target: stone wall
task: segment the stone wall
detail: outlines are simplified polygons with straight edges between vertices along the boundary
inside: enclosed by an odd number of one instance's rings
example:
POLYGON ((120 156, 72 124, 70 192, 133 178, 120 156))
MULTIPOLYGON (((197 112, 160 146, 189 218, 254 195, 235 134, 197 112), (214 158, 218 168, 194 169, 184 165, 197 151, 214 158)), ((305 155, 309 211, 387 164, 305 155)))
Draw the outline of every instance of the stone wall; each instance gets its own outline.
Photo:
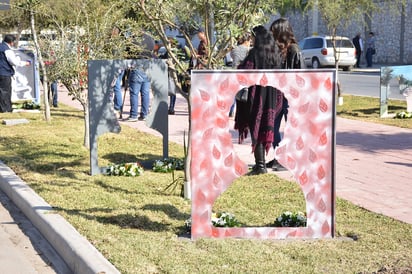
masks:
MULTIPOLYGON (((399 64, 412 64, 412 0, 407 0, 407 5, 404 11, 404 16, 401 15, 401 10, 394 11, 394 7, 390 8, 389 5, 392 5, 391 1, 381 1, 383 13, 374 13, 370 20, 362 18, 354 18, 348 28, 338 28, 338 35, 353 38, 358 32, 362 33, 362 38, 366 41, 369 31, 375 32, 377 54, 374 57, 374 62, 377 63, 390 65, 399 64)), ((297 39, 300 40, 307 36, 311 36, 313 32, 313 12, 310 11, 304 14, 298 12, 288 13, 285 17, 289 19, 293 27, 297 39)), ((318 28, 318 33, 327 35, 329 32, 326 26, 322 21, 321 15, 319 13, 318 28)), ((280 16, 279 15, 271 17, 270 23, 280 16)))

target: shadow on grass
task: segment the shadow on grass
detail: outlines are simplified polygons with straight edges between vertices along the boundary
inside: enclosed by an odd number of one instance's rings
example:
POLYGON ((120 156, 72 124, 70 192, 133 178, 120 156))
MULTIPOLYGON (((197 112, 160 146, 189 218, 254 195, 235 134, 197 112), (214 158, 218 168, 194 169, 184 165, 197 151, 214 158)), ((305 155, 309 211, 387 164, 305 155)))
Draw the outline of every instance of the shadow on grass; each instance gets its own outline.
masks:
MULTIPOLYGON (((109 224, 116 225, 122 228, 129 228, 155 232, 167 231, 171 229, 171 224, 151 220, 148 216, 135 213, 130 213, 106 216, 95 216, 99 213, 109 214, 117 209, 109 208, 92 208, 84 210, 72 209, 67 209, 59 207, 54 207, 56 211, 64 212, 69 215, 84 218, 88 220, 93 220, 103 224, 109 224)), ((182 213, 174 206, 167 204, 163 204, 159 205, 148 205, 143 207, 144 210, 151 210, 155 212, 161 211, 168 215, 171 218, 179 220, 184 220, 190 217, 190 215, 182 213)))
POLYGON ((102 156, 102 158, 110 162, 111 163, 121 164, 125 163, 138 162, 145 169, 152 169, 154 161, 157 160, 163 159, 163 156, 159 155, 149 154, 143 154, 135 155, 128 153, 114 152, 116 153, 109 153, 102 156))
POLYGON ((135 214, 122 214, 118 215, 105 217, 100 217, 94 218, 98 221, 104 224, 108 224, 117 225, 122 228, 132 228, 147 231, 159 232, 164 231, 170 230, 170 224, 161 223, 159 222, 150 220, 150 218, 146 216, 135 214))
MULTIPOLYGON (((115 187, 111 185, 107 184, 103 181, 100 180, 93 183, 98 186, 99 186, 109 192, 122 192, 128 194, 136 194, 143 195, 147 194, 147 192, 133 191, 131 191, 128 189, 123 188, 119 187, 115 187)), ((160 192, 160 190, 157 194, 160 196, 166 196, 168 195, 163 192, 160 192)), ((154 196, 156 193, 153 193, 154 196)))
MULTIPOLYGON (((36 144, 27 142, 23 137, 4 137, 0 139, 4 146, 13 149, 13 154, 6 154, 2 156, 2 160, 7 164, 10 164, 14 162, 19 165, 24 167, 28 170, 45 174, 54 174, 58 173, 61 176, 65 177, 76 178, 73 171, 72 172, 66 168, 75 167, 83 164, 83 156, 75 153, 62 152, 64 149, 60 151, 51 150, 45 147, 41 144, 36 145, 36 144), (72 161, 68 161, 67 159, 73 159, 72 161), (60 159, 66 159, 63 161, 60 159)), ((68 146, 63 144, 56 144, 61 148, 68 148, 68 146)))
POLYGON ((185 220, 189 218, 190 216, 190 214, 181 213, 177 208, 169 204, 149 204, 142 207, 141 208, 141 209, 156 212, 162 211, 163 212, 170 218, 172 218, 178 220, 185 220))
MULTIPOLYGON (((346 110, 337 111, 337 115, 345 115, 359 117, 367 117, 374 116, 377 118, 381 117, 380 116, 380 109, 379 107, 376 107, 372 108, 357 109, 349 110, 344 109, 346 110)), ((393 106, 389 105, 388 108, 388 112, 393 113, 402 112, 400 111, 405 111, 405 107, 399 106, 393 106)))
POLYGON ((73 118, 78 118, 82 120, 84 120, 84 114, 82 110, 75 110, 63 107, 64 108, 52 108, 51 111, 51 115, 52 117, 56 117, 59 116, 64 118, 65 119, 72 117, 73 118))

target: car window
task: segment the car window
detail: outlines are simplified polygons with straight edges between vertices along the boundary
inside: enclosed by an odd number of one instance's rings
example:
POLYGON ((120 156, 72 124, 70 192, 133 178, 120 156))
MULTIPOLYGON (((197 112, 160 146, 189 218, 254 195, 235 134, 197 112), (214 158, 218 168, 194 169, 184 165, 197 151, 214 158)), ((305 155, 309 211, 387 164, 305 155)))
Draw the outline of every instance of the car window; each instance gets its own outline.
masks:
POLYGON ((310 49, 323 48, 323 39, 321 38, 310 38, 309 40, 308 38, 304 44, 304 48, 302 49, 310 49))
MULTIPOLYGON (((351 48, 353 48, 353 45, 350 40, 344 39, 338 39, 340 40, 336 40, 336 47, 351 48)), ((331 39, 327 39, 327 46, 328 48, 332 48, 333 46, 332 41, 331 39)))

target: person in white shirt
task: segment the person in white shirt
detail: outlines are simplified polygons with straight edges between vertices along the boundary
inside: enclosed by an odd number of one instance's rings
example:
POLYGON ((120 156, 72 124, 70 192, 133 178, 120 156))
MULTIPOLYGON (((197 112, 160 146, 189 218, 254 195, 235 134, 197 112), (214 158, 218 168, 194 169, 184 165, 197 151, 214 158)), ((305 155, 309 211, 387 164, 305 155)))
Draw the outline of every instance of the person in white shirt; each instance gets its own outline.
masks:
POLYGON ((0 112, 12 112, 11 91, 12 93, 12 78, 15 73, 15 66, 30 66, 32 62, 28 61, 22 61, 19 57, 15 55, 12 49, 15 45, 16 39, 13 35, 5 35, 3 42, 0 45, 0 112))

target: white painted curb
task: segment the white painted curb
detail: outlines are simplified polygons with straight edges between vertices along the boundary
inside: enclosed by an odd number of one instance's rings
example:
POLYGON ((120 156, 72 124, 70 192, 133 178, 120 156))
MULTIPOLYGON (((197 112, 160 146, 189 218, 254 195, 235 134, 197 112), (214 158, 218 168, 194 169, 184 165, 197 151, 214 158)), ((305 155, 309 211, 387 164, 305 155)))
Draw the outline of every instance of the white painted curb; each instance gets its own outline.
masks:
POLYGON ((94 274, 99 273, 112 274, 121 274, 96 248, 81 235, 60 215, 55 213, 52 207, 48 204, 39 196, 9 168, 0 161, 0 188, 13 202, 33 224, 48 241, 58 253, 74 273, 85 274, 94 274))

